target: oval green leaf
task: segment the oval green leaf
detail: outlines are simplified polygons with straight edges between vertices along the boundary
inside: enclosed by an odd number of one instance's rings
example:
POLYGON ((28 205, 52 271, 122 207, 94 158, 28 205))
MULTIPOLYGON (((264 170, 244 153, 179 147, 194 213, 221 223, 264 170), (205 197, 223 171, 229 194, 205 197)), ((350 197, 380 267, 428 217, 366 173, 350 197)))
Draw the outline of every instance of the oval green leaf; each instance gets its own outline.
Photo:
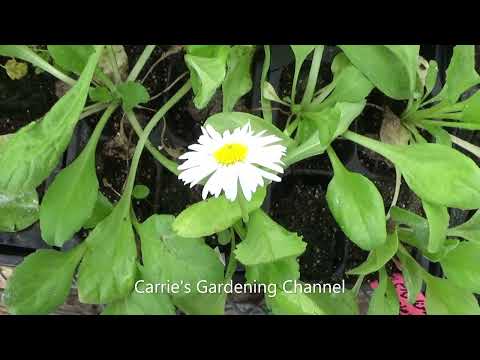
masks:
POLYGON ((367 259, 364 263, 357 267, 347 272, 350 275, 366 275, 372 273, 381 269, 396 253, 399 245, 397 231, 388 234, 386 244, 382 245, 371 251, 367 259))
MULTIPOLYGON (((228 200, 222 195, 217 198, 212 197, 208 199, 192 205, 177 216, 172 226, 173 230, 179 235, 186 238, 194 238, 213 235, 230 227, 242 218, 242 212, 238 201, 232 202, 228 200)), ((257 190, 252 196, 252 200, 246 203, 248 212, 251 212, 259 208, 262 204, 266 194, 266 189, 263 187, 257 190)))

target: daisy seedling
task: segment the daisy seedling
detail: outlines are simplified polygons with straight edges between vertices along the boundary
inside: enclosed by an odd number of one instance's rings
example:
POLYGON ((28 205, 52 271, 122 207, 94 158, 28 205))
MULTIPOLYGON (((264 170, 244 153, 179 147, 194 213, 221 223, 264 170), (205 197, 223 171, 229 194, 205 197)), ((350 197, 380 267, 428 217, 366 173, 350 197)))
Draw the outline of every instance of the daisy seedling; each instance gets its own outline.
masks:
POLYGON ((235 201, 241 194, 246 201, 250 201, 257 188, 265 185, 264 179, 277 182, 281 180, 275 173, 284 173, 281 160, 286 152, 286 147, 277 143, 283 140, 275 135, 270 135, 263 131, 255 134, 252 130, 249 122, 241 128, 237 128, 231 132, 227 130, 221 135, 212 126, 207 124, 205 128, 201 128, 204 134, 198 139, 198 143, 189 146, 190 150, 179 158, 186 161, 178 167, 181 171, 179 178, 186 184, 195 185, 207 178, 201 195, 205 200, 209 193, 217 197, 223 192, 228 200, 235 201))
POLYGON ((52 249, 35 251, 19 265, 6 286, 4 299, 9 311, 15 314, 46 314, 54 311, 66 298, 73 281, 82 303, 102 305, 104 314, 173 314, 178 310, 188 314, 224 314, 227 296, 226 285, 231 282, 238 264, 244 266, 246 282, 276 289, 265 295, 267 306, 274 314, 359 314, 357 298, 365 277, 376 273, 380 280, 369 307, 368 314, 399 314, 399 301, 388 273, 391 260, 402 272, 410 303, 425 288, 427 314, 479 314, 480 310, 474 294, 480 292, 479 248, 480 169, 476 163, 480 148, 448 132, 452 128, 475 130, 480 129, 480 97, 476 91, 480 78, 475 69, 473 46, 456 46, 442 88, 437 64, 419 57, 419 45, 338 45, 329 69, 323 69, 326 45, 289 45, 295 61, 290 95, 280 97, 267 79, 272 56, 270 45, 178 45, 172 53, 184 52, 183 74, 152 98, 144 81, 171 52, 167 51, 146 70, 158 48, 148 44, 134 65, 129 63, 122 45, 49 45, 44 48, 20 45, 0 45, 0 55, 9 58, 10 78, 18 79, 25 74, 25 62, 63 82, 67 90, 44 117, 7 136, 0 136, 0 231, 21 231, 39 221, 42 238, 52 249), (308 247, 302 235, 277 223, 263 206, 270 184, 280 182, 288 167, 323 154, 334 170, 326 188, 326 202, 340 230, 359 248, 369 253, 365 262, 345 272, 357 277, 355 286, 340 294, 308 293, 311 284, 302 281, 299 259, 308 247), (114 114, 129 122, 138 137, 132 159, 128 158, 129 173, 122 189, 115 190, 118 201, 111 201, 100 190, 96 157, 102 133, 114 114), (144 149, 188 188, 198 187, 202 198, 173 215, 151 213, 145 221, 135 205, 146 203, 165 189, 135 182, 144 149), (187 98, 206 117, 201 119, 201 134, 178 156, 170 156, 150 142, 150 135, 172 108, 187 98), (334 151, 336 141, 348 141, 386 158, 396 170, 396 185, 392 200, 387 204, 373 181, 349 168, 334 151), (399 115, 387 108, 378 140, 355 131, 361 115, 373 88, 405 108, 399 115), (76 159, 56 174, 44 191, 36 193, 63 157, 78 121, 102 112, 88 141, 76 159), (253 89, 252 64, 256 50, 264 55, 259 87, 262 117, 236 110, 240 99, 253 89), (415 212, 396 206, 402 180, 419 200, 420 208, 415 212), (441 266, 445 277, 431 275, 411 256, 411 249, 441 266), (476 214, 463 224, 451 227, 450 209, 474 210, 476 214), (289 116, 281 128, 272 120, 273 101, 289 116), (206 111, 218 92, 222 92, 221 109, 213 115, 206 111), (137 119, 139 108, 153 111, 145 126, 137 119), (197 285, 206 282, 220 292, 204 293, 197 285), (82 230, 86 239, 76 246, 69 240, 82 230), (156 109, 148 108, 158 100, 168 93, 172 94, 156 109), (328 84, 321 78, 322 70, 331 71, 328 84), (454 147, 461 147, 473 156, 469 157, 454 147), (305 82, 301 81, 302 68, 307 70, 305 82))

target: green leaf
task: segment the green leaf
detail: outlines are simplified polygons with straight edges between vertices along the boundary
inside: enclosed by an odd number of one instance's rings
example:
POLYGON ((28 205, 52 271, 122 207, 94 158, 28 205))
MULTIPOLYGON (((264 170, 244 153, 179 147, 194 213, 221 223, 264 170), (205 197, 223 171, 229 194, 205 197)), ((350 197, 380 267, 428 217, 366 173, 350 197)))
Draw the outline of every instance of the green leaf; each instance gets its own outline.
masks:
POLYGON ((309 112, 317 112, 332 106, 337 102, 356 103, 363 102, 374 87, 372 83, 355 67, 350 62, 343 53, 339 53, 335 58, 332 64, 332 72, 334 73, 334 77, 332 83, 326 86, 324 91, 321 92, 312 102, 312 103, 306 106, 305 110, 309 112))
POLYGON ((6 146, 2 146, 2 151, 0 155, 0 191, 13 194, 23 192, 28 192, 40 185, 43 181, 53 170, 57 165, 71 138, 75 126, 85 105, 91 80, 101 51, 99 50, 91 56, 85 69, 74 87, 69 90, 52 108, 41 121, 28 124, 10 137, 6 146))
POLYGON ((314 50, 317 45, 290 45, 290 47, 294 53, 295 61, 294 79, 292 85, 292 104, 295 103, 296 86, 298 81, 298 77, 303 64, 310 53, 314 50))
POLYGON ((359 308, 357 300, 354 291, 348 290, 343 293, 319 293, 309 294, 311 298, 313 298, 317 305, 324 311, 326 315, 359 315, 359 308))
POLYGON ((476 209, 480 207, 480 192, 478 185, 480 178, 480 170, 473 160, 455 149, 439 144, 417 144, 399 150, 391 160, 399 167, 405 180, 411 189, 421 198, 431 203, 465 210, 470 209, 476 209))
POLYGON ((415 104, 411 103, 416 108, 420 105, 425 95, 425 90, 428 73, 429 67, 429 63, 426 59, 421 56, 418 56, 417 68, 416 75, 416 85, 414 90, 413 99, 415 99, 415 104))
POLYGON ((70 291, 73 275, 79 263, 86 247, 82 244, 66 252, 61 252, 53 250, 38 250, 34 253, 26 257, 22 263, 17 266, 12 276, 9 280, 4 295, 4 301, 10 314, 26 315, 47 314, 53 312, 56 308, 64 303, 70 291))
POLYGON ((73 81, 60 72, 55 68, 42 56, 38 54, 27 46, 25 45, 0 45, 0 56, 12 57, 26 61, 32 64, 38 69, 44 70, 58 77, 62 80, 68 82, 73 81))
POLYGON ((401 269, 405 284, 408 294, 408 301, 410 304, 414 304, 421 290, 423 282, 422 275, 423 270, 420 266, 412 257, 400 250, 397 254, 401 264, 401 269))
POLYGON ((300 256, 305 250, 307 244, 302 241, 302 237, 288 231, 274 221, 260 209, 251 213, 247 228, 247 236, 237 247, 235 254, 236 258, 244 265, 249 266, 268 263, 295 256, 300 256))
POLYGON ((311 52, 315 49, 316 45, 290 45, 290 47, 294 53, 296 64, 301 67, 301 66, 311 52))
POLYGON ((431 93, 436 84, 437 79, 438 75, 438 65, 436 61, 434 60, 430 60, 427 75, 425 81, 425 85, 426 91, 424 97, 425 98, 431 93))
POLYGON ((180 297, 176 297, 172 300, 176 306, 187 315, 224 315, 225 310, 225 306, 227 294, 223 292, 221 293, 192 293, 186 296, 180 297))
POLYGON ((94 208, 88 220, 84 223, 83 228, 87 229, 91 229, 95 227, 99 223, 107 217, 113 210, 113 206, 107 198, 99 191, 97 195, 97 199, 95 203, 94 208))
POLYGON ((394 207, 391 211, 391 217, 397 224, 409 226, 406 228, 399 228, 398 232, 399 240, 417 248, 422 251, 423 255, 432 262, 438 262, 459 244, 458 240, 452 239, 444 239, 440 241, 441 245, 436 252, 429 252, 428 248, 430 236, 429 225, 426 219, 407 210, 394 207))
POLYGON ((411 97, 415 88, 416 80, 417 61, 419 52, 419 45, 414 45, 339 45, 339 46, 352 63, 357 68, 380 90, 390 97, 397 100, 407 99, 411 97))
POLYGON ((459 287, 469 290, 476 293, 480 293, 480 269, 479 265, 480 253, 480 244, 465 241, 460 243, 457 247, 448 253, 441 261, 442 268, 447 278, 459 287))
MULTIPOLYGON (((160 293, 146 293, 144 294, 134 291, 124 299, 116 301, 116 302, 109 304, 101 314, 102 315, 176 315, 175 308, 168 296, 160 293)), ((139 286, 139 291, 146 291, 141 287, 139 286)))
POLYGON ((209 117, 205 123, 205 125, 210 125, 221 134, 225 131, 228 130, 232 131, 237 128, 242 127, 249 122, 254 132, 260 132, 265 130, 267 132, 278 137, 283 140, 281 144, 287 147, 294 145, 293 140, 272 124, 259 117, 247 113, 239 112, 221 112, 223 113, 218 113, 209 117))
POLYGON ((369 255, 366 261, 357 267, 347 272, 350 275, 366 275, 377 271, 385 265, 396 254, 399 245, 397 231, 387 235, 386 243, 372 250, 369 255))
POLYGON ((324 293, 314 288, 309 284, 305 284, 297 281, 294 286, 283 286, 277 287, 275 292, 271 295, 266 296, 267 305, 272 309, 273 314, 278 315, 357 315, 359 311, 355 295, 353 291, 348 290, 343 293, 324 293))
POLYGON ((326 149, 325 145, 321 144, 320 139, 320 135, 319 131, 314 131, 310 137, 301 144, 299 146, 293 147, 288 151, 283 161, 286 165, 288 167, 296 163, 308 158, 324 153, 326 149))
POLYGON ((400 309, 399 300, 397 295, 396 290, 393 284, 390 280, 384 268, 382 267, 379 272, 379 286, 375 289, 370 301, 368 312, 368 315, 398 315, 400 309))
POLYGON ((428 252, 433 253, 439 252, 446 238, 446 232, 448 228, 450 219, 447 207, 432 204, 427 201, 422 200, 423 208, 427 217, 429 225, 429 239, 427 248, 428 252))
POLYGON ((43 240, 48 244, 61 247, 66 241, 71 239, 74 234, 79 231, 91 215, 98 197, 98 191, 99 185, 96 173, 95 158, 96 148, 102 131, 106 123, 116 107, 111 106, 107 109, 97 125, 87 144, 80 154, 72 163, 62 170, 61 170, 47 190, 42 201, 40 209, 40 225, 43 240))
POLYGON ((135 185, 132 195, 135 199, 140 199, 138 200, 144 199, 148 197, 150 193, 150 189, 147 186, 143 185, 139 184, 141 185, 135 185))
POLYGON ((450 136, 448 132, 444 129, 440 127, 428 125, 423 124, 422 126, 432 135, 436 138, 435 139, 436 143, 450 147, 452 147, 452 141, 450 136))
POLYGON ((96 203, 99 184, 97 179, 95 165, 95 149, 89 151, 87 147, 80 156, 58 174, 51 185, 48 189, 42 201, 40 209, 40 223, 42 238, 47 244, 54 246, 61 246, 67 241, 80 229, 90 216, 96 203))
MULTIPOLYGON (((209 236, 222 231, 230 227, 243 217, 240 205, 237 201, 231 202, 222 195, 217 198, 212 197, 206 200, 197 203, 187 208, 177 216, 172 226, 173 230, 180 236, 190 238, 209 236)), ((252 196, 252 201, 246 202, 248 212, 251 212, 259 208, 262 204, 266 194, 266 189, 263 187, 257 190, 252 196)))
POLYGON ((134 235, 129 213, 131 200, 127 197, 123 197, 115 207, 110 215, 97 225, 85 240, 87 244, 87 250, 79 268, 78 283, 79 298, 81 302, 92 304, 107 304, 126 297, 133 289, 136 272, 136 261, 137 253, 134 235))
MULTIPOLYGON (((146 283, 149 282, 142 278, 137 281, 135 286, 135 290, 130 293, 126 298, 117 301, 108 305, 102 313, 101 315, 176 315, 175 309, 168 295, 158 292, 149 292, 146 283)), ((141 272, 141 266, 139 266, 141 272)))
POLYGON ((89 92, 89 96, 90 98, 93 102, 106 103, 110 102, 116 98, 114 96, 107 87, 96 87, 96 88, 92 88, 89 92))
POLYGON ((361 248, 365 250, 370 250, 378 248, 386 242, 386 221, 384 203, 381 195, 375 185, 367 178, 360 174, 348 171, 343 165, 336 155, 333 150, 329 149, 328 153, 334 169, 334 176, 328 185, 326 197, 329 208, 332 214, 342 230, 349 238, 353 242, 361 248))
POLYGON ((475 68, 475 45, 458 45, 454 47, 453 55, 446 73, 447 73, 446 84, 444 88, 446 88, 446 94, 449 102, 452 104, 456 103, 463 93, 472 87, 480 83, 480 77, 475 68))
POLYGON ((224 246, 230 243, 234 235, 231 229, 232 228, 230 228, 217 233, 217 239, 219 244, 224 246))
POLYGON ((319 108, 329 106, 337 102, 348 102, 353 103, 362 102, 369 94, 374 87, 373 85, 359 70, 352 66, 348 66, 335 80, 335 88, 327 99, 323 102, 319 108))
POLYGON ((277 94, 273 86, 267 81, 266 80, 263 84, 263 97, 268 100, 286 105, 290 105, 289 104, 282 100, 277 94))
POLYGON ((284 160, 285 164, 289 166, 304 159, 318 155, 323 153, 330 144, 333 141, 344 133, 355 119, 362 111, 367 102, 363 101, 358 103, 338 103, 333 106, 318 112, 303 112, 301 116, 299 127, 299 135, 300 145, 296 147, 290 147, 284 160))
POLYGON ((442 246, 439 251, 438 251, 434 253, 429 252, 425 249, 419 248, 423 251, 423 256, 432 262, 439 262, 449 254, 452 250, 456 249, 460 242, 458 239, 446 239, 442 245, 442 246))
POLYGON ((480 315, 480 308, 477 300, 473 294, 468 290, 457 287, 454 283, 449 280, 430 276, 425 279, 427 284, 425 299, 426 310, 428 315, 480 315))
POLYGON ((89 58, 95 51, 93 45, 48 45, 47 48, 55 63, 56 64, 63 69, 78 74, 82 73, 87 63, 89 58))
POLYGON ((205 108, 210 100, 213 96, 218 88, 222 85, 226 75, 226 66, 228 57, 230 50, 230 46, 226 45, 191 45, 187 47, 187 53, 185 56, 185 62, 190 72, 193 91, 195 95, 194 102, 195 106, 199 109, 205 108))
POLYGON ((178 294, 171 294, 176 305, 188 314, 223 314, 225 305, 226 294, 221 292, 202 294, 198 290, 197 286, 203 283, 206 285, 223 283, 224 277, 224 267, 214 250, 205 244, 203 238, 184 238, 174 233, 172 229, 172 224, 175 218, 169 215, 154 215, 140 225, 139 230, 141 240, 143 261, 146 274, 157 283, 175 283, 181 286, 178 294))
POLYGON ((417 144, 406 146, 395 146, 382 143, 351 132, 344 136, 384 156, 394 163, 400 170, 409 187, 422 199, 436 205, 467 210, 480 208, 480 190, 478 186, 480 182, 480 169, 473 160, 455 149, 439 144, 417 144))
POLYGON ((329 146, 331 142, 344 133, 355 119, 361 114, 366 104, 365 100, 355 103, 344 102, 334 104, 334 106, 318 112, 301 112, 302 124, 308 123, 307 124, 314 129, 303 136, 300 136, 300 139, 307 139, 315 130, 319 130, 320 143, 326 147, 329 146))
POLYGON ((142 246, 142 253, 145 270, 149 277, 159 282, 164 282, 189 284, 193 292, 199 282, 203 280, 209 283, 218 283, 223 281, 223 275, 224 267, 214 250, 207 246, 202 238, 185 238, 178 235, 173 232, 172 227, 175 217, 170 215, 153 215, 139 226, 139 230, 142 246))
POLYGON ((250 70, 255 50, 255 45, 236 45, 232 47, 227 60, 227 72, 222 86, 223 96, 223 112, 231 112, 238 100, 252 89, 251 71, 250 70))
POLYGON ((281 286, 286 280, 298 280, 300 276, 299 264, 295 256, 294 257, 286 258, 269 263, 251 266, 246 267, 246 278, 248 282, 252 283, 275 284, 281 286))
POLYGON ((480 91, 477 91, 476 93, 463 102, 464 106, 462 114, 462 121, 469 123, 480 123, 480 91))
POLYGON ((7 193, 0 193, 0 232, 13 232, 20 231, 30 226, 38 220, 39 214, 39 206, 38 195, 35 189, 33 191, 11 195, 7 193))
POLYGON ((150 96, 146 88, 141 84, 137 82, 128 81, 117 86, 118 91, 122 100, 123 109, 127 112, 130 111, 135 107, 142 103, 146 103, 150 100, 150 96))
POLYGON ((275 296, 271 297, 267 296, 266 299, 267 304, 275 315, 326 315, 326 312, 316 303, 314 299, 304 292, 298 291, 284 291, 278 288, 275 296))
MULTIPOLYGON (((429 232, 428 221, 424 218, 412 212, 395 206, 390 210, 390 214, 393 221, 399 225, 404 225, 408 226, 411 230, 413 236, 418 242, 412 245, 422 249, 426 249, 428 242, 429 236, 429 232)), ((399 229, 399 235, 403 232, 399 229)))
POLYGON ((466 222, 453 228, 447 230, 447 236, 458 236, 476 243, 480 244, 480 212, 478 209, 473 216, 466 222))

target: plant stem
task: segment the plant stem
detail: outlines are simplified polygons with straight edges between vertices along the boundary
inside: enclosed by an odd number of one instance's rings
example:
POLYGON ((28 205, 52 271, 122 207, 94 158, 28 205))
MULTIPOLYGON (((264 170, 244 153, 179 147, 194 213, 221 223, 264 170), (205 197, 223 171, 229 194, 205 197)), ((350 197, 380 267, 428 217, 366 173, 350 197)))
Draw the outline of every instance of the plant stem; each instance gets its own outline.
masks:
MULTIPOLYGON (((401 118, 407 120, 414 122, 417 122, 423 120, 433 118, 449 118, 446 116, 452 116, 461 115, 455 112, 462 111, 465 105, 462 103, 451 104, 445 100, 429 108, 420 110, 414 112, 410 111, 401 118)), ((461 116, 459 116, 455 119, 461 119, 461 116)))
POLYGON ((235 223, 233 227, 235 231, 242 240, 244 240, 246 236, 246 230, 242 224, 240 220, 239 222, 235 223))
POLYGON ((423 120, 419 122, 420 124, 429 125, 435 126, 446 127, 460 128, 470 130, 480 130, 480 123, 469 123, 455 122, 451 122, 436 120, 423 120))
POLYGON ((244 197, 243 192, 242 194, 241 190, 237 196, 237 200, 241 209, 242 217, 244 223, 248 223, 249 219, 249 215, 247 207, 246 200, 244 197))
POLYGON ((114 50, 112 45, 108 45, 107 47, 108 53, 109 58, 111 66, 112 66, 114 79, 116 84, 118 84, 121 82, 121 78, 114 50))
POLYGON ((466 141, 451 134, 449 134, 451 139, 453 143, 470 152, 476 156, 480 158, 480 147, 474 145, 466 141))
POLYGON ((173 81, 173 82, 160 92, 150 98, 150 102, 154 100, 163 94, 167 92, 177 83, 183 78, 188 75, 188 72, 185 72, 182 74, 173 81))
POLYGON ((145 64, 148 60, 155 48, 155 45, 147 45, 138 60, 134 67, 128 76, 127 81, 135 81, 142 70, 145 64))
MULTIPOLYGON (((145 146, 154 158, 158 161, 173 174, 178 176, 180 172, 177 168, 178 164, 164 156, 161 152, 150 143, 150 141, 147 141, 145 146)), ((136 117, 132 110, 126 113, 129 121, 137 135, 139 138, 143 135, 143 130, 136 117)))
POLYGON ((57 69, 42 58, 36 54, 35 54, 37 58, 36 57, 34 65, 38 67, 47 72, 58 79, 71 86, 75 85, 76 81, 59 70, 57 69))
POLYGON ((360 295, 359 294, 360 289, 365 277, 366 276, 363 275, 359 276, 352 290, 355 295, 356 296, 360 295))
MULTIPOLYGON (((302 107, 310 103, 312 100, 316 85, 318 77, 321 61, 323 53, 324 47, 323 45, 319 45, 315 47, 315 48, 308 78, 307 83, 306 89, 301 102, 302 107)), ((294 103, 294 100, 291 101, 294 103)))
POLYGON ((90 140, 87 145, 87 147, 93 146, 92 147, 96 148, 99 139, 104 127, 111 116, 117 108, 119 106, 118 102, 115 102, 110 104, 105 111, 98 122, 90 138, 90 140))
POLYGON ((396 179, 394 196, 393 197, 389 210, 386 217, 387 221, 390 217, 390 212, 393 207, 397 204, 399 196, 401 185, 402 175, 400 171, 396 165, 395 167, 396 179))
POLYGON ((343 165, 340 160, 331 146, 328 146, 326 150, 331 163, 334 171, 334 174, 337 174, 341 172, 345 169, 343 165))
POLYGON ((99 103, 92 105, 84 108, 84 109, 79 118, 79 120, 81 120, 88 117, 93 114, 97 113, 108 108, 109 105, 107 104, 102 103, 99 103))
POLYGON ((287 119, 284 130, 284 133, 286 133, 286 131, 290 124, 291 120, 293 116, 293 114, 290 114, 287 119))
POLYGON ((336 80, 335 78, 332 82, 321 89, 314 95, 315 97, 310 104, 306 104, 305 108, 304 109, 305 111, 309 111, 315 109, 315 110, 319 108, 316 107, 323 102, 332 92, 336 86, 336 80))
POLYGON ((98 70, 95 75, 101 82, 102 83, 107 86, 110 91, 111 92, 118 95, 118 91, 115 85, 111 79, 104 73, 100 70, 98 70))
POLYGON ((392 145, 386 144, 369 138, 365 136, 355 133, 349 130, 347 130, 343 135, 344 138, 354 142, 369 149, 378 153, 393 162, 392 160, 393 156, 393 150, 396 148, 392 145))
POLYGON ((262 69, 261 82, 261 98, 262 114, 264 119, 271 123, 273 119, 270 101, 264 97, 264 85, 267 80, 267 77, 270 65, 271 60, 270 55, 270 48, 268 44, 264 46, 265 57, 262 69))
POLYGON ((417 124, 412 123, 405 121, 403 124, 404 127, 408 129, 411 133, 410 135, 410 139, 414 140, 417 143, 427 143, 427 140, 421 135, 417 129, 417 124), (413 134, 413 139, 412 137, 413 134))
POLYGON ((284 132, 287 136, 291 136, 296 129, 297 129, 299 122, 299 117, 297 116, 294 121, 289 124, 285 129, 284 132))
POLYGON ((181 46, 176 45, 178 46, 173 46, 161 55, 159 59, 158 58, 152 66, 151 66, 143 77, 140 82, 143 83, 150 74, 155 68, 155 67, 163 61, 168 57, 182 51, 183 47, 183 46, 179 45, 181 46))
POLYGON ((237 265, 237 260, 235 257, 234 251, 236 247, 235 241, 235 237, 233 234, 231 241, 231 245, 229 259, 225 275, 225 282, 229 282, 233 277, 233 273, 234 275, 237 265))
POLYGON ((405 248, 403 244, 399 243, 399 251, 415 263, 420 271, 421 276, 425 281, 431 278, 433 278, 433 276, 426 271, 423 267, 418 264, 418 263, 405 248))
POLYGON ((125 197, 129 202, 131 198, 135 180, 135 178, 141 155, 151 132, 168 111, 189 92, 192 86, 190 80, 189 80, 178 90, 176 94, 172 96, 152 118, 146 126, 138 141, 132 161, 128 177, 126 189, 122 198, 125 197))

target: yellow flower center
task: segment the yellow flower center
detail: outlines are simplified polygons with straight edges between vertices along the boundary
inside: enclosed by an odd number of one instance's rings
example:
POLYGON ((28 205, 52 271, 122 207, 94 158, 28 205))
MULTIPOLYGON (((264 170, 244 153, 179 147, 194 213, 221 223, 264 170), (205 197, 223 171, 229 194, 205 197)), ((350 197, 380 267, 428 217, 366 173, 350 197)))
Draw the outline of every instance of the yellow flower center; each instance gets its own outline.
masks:
POLYGON ((248 149, 244 144, 233 143, 231 144, 225 144, 213 154, 218 163, 225 165, 231 165, 238 162, 245 160, 248 152, 248 149))

